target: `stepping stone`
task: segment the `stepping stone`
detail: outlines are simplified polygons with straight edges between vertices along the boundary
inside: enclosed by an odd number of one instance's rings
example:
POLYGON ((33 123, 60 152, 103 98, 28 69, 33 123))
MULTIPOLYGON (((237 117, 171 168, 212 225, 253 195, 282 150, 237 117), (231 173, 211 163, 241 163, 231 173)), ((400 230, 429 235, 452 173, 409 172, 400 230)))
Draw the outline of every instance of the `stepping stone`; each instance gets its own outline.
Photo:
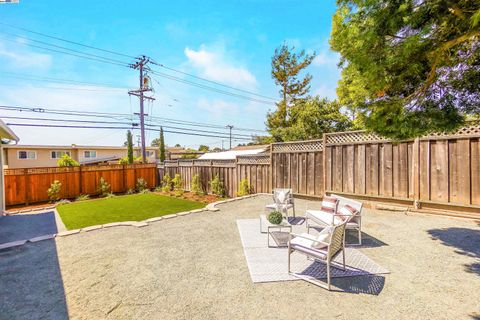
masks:
POLYGON ((33 243, 45 240, 54 239, 56 236, 56 234, 48 234, 50 235, 45 235, 29 239, 28 241, 33 243))
POLYGON ((11 248, 13 247, 20 246, 26 243, 28 241, 26 240, 18 240, 20 241, 16 241, 5 243, 0 245, 0 250, 3 249, 11 248))

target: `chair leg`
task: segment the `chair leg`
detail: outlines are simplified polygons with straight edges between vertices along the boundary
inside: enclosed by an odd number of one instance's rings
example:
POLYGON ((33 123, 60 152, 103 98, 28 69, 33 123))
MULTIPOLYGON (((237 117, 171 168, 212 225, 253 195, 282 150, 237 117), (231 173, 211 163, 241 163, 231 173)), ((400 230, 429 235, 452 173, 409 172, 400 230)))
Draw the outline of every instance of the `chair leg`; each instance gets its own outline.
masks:
POLYGON ((330 262, 327 262, 327 277, 328 289, 330 292, 331 288, 331 283, 330 268, 330 262))
POLYGON ((289 246, 288 248, 288 271, 289 275, 291 273, 291 269, 290 267, 291 263, 291 259, 290 254, 291 256, 291 250, 289 246))
POLYGON ((361 230, 359 227, 358 232, 359 245, 362 245, 362 237, 361 230))
POLYGON ((292 208, 293 208, 293 217, 295 218, 296 217, 295 206, 294 204, 292 208))
POLYGON ((342 252, 343 256, 343 270, 345 271, 346 270, 345 255, 345 251, 343 248, 342 252))

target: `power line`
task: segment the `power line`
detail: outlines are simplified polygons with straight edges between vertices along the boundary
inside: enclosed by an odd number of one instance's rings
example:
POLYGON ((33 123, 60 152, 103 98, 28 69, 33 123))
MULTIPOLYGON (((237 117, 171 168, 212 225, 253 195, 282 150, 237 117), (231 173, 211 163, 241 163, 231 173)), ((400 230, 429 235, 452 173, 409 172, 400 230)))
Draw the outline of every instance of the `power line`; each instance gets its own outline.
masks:
MULTIPOLYGON (((0 105, 0 110, 6 110, 24 112, 32 112, 48 114, 66 115, 70 116, 93 117, 102 118, 125 119, 133 121, 134 116, 130 114, 118 113, 97 112, 89 111, 77 111, 61 109, 54 109, 39 107, 24 107, 16 106, 0 105)), ((225 129, 225 126, 221 125, 217 125, 205 123, 180 120, 170 118, 156 117, 150 117, 153 119, 150 121, 156 120, 164 122, 188 126, 197 126, 222 129, 225 129)), ((254 132, 265 132, 264 130, 244 128, 234 127, 233 131, 234 130, 241 130, 254 132)))
POLYGON ((91 82, 60 78, 48 77, 32 75, 20 73, 8 72, 4 71, 0 71, 0 74, 4 74, 11 78, 38 81, 42 81, 55 83, 70 84, 84 85, 88 86, 103 87, 108 87, 116 89, 121 90, 127 89, 129 87, 122 87, 106 83, 91 82))
POLYGON ((201 84, 191 81, 160 72, 153 70, 149 72, 167 79, 186 84, 203 89, 222 94, 227 95, 232 97, 244 99, 264 104, 273 105, 274 103, 273 101, 269 101, 263 100, 231 92, 205 85, 201 84))
MULTIPOLYGON (((32 47, 54 52, 59 53, 86 59, 94 61, 116 65, 124 67, 130 67, 130 65, 126 63, 120 63, 111 61, 110 62, 108 58, 100 58, 88 57, 86 53, 82 53, 83 55, 63 51, 32 44, 30 43, 25 43, 25 45, 32 47)), ((10 42, 17 43, 16 41, 6 38, 3 37, 3 39, 10 42)), ((78 51, 66 48, 64 49, 69 50, 75 52, 80 52, 78 51)))
POLYGON ((227 85, 222 83, 205 78, 190 74, 190 73, 185 72, 169 67, 168 67, 163 64, 152 61, 152 63, 162 68, 194 78, 220 86, 227 88, 245 93, 274 101, 278 100, 274 98, 273 98, 263 95, 246 90, 227 85))
MULTIPOLYGON (((96 124, 109 124, 130 125, 133 127, 137 128, 139 124, 132 122, 107 121, 82 120, 74 119, 60 119, 48 118, 28 117, 6 116, 0 116, 0 118, 7 119, 23 120, 38 121, 63 122, 77 123, 96 124)), ((188 130, 191 132, 202 133, 217 134, 222 135, 226 134, 225 132, 211 131, 207 130, 183 128, 179 127, 169 126, 161 126, 168 129, 184 130, 188 130)), ((234 134, 232 138, 251 138, 251 136, 249 135, 238 134, 234 134)), ((147 124, 144 125, 148 127, 160 127, 157 125, 147 124)))
MULTIPOLYGON (((136 128, 132 127, 121 127, 99 126, 91 126, 69 125, 54 125, 38 124, 16 123, 7 123, 8 126, 14 126, 33 127, 56 128, 91 129, 123 129, 127 130, 128 129, 132 130, 136 128)), ((180 134, 193 136, 214 137, 218 137, 223 138, 217 135, 199 134, 190 132, 182 132, 170 130, 164 130, 165 134, 166 133, 180 134)), ((147 130, 159 132, 161 129, 148 128, 144 129, 147 130)), ((249 141, 252 139, 244 138, 236 138, 236 140, 244 140, 249 141)), ((229 138, 225 136, 224 138, 229 138)))
POLYGON ((99 51, 129 58, 135 58, 135 57, 121 53, 110 50, 100 48, 89 45, 87 45, 73 41, 54 36, 49 35, 35 31, 20 27, 9 24, 2 22, 0 22, 0 24, 19 30, 49 38, 68 43, 80 46, 99 51))

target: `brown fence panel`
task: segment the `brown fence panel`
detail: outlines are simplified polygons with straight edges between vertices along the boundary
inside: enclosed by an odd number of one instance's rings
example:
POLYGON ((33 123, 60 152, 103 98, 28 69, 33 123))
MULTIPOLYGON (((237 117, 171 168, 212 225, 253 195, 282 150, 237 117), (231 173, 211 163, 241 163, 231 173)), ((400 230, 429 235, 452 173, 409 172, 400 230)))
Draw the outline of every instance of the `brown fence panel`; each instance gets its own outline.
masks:
POLYGON ((125 166, 121 165, 101 166, 89 166, 61 168, 57 167, 18 169, 5 169, 5 191, 6 205, 13 205, 28 204, 47 201, 49 200, 47 192, 53 182, 57 180, 62 184, 60 197, 66 199, 74 198, 81 194, 88 194, 93 195, 98 194, 100 179, 102 177, 110 184, 112 193, 121 193, 135 187, 137 177, 142 177, 146 179, 148 186, 152 188, 157 185, 157 170, 155 164, 147 164, 145 165, 135 165, 125 166))

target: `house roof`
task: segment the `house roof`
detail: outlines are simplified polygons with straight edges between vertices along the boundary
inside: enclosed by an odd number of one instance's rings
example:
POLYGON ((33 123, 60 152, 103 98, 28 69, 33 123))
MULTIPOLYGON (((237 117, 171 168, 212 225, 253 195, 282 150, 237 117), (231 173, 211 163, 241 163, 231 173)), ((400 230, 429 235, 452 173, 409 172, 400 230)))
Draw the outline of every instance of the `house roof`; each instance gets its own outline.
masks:
POLYGON ((257 155, 266 151, 266 148, 258 148, 258 145, 256 149, 238 150, 234 150, 234 149, 226 151, 220 152, 214 152, 206 153, 200 156, 198 159, 203 160, 233 160, 237 158, 237 156, 257 155))
MULTIPOLYGON (((22 149, 55 149, 64 150, 77 149, 106 150, 125 150, 128 148, 121 146, 99 146, 77 145, 74 144, 70 145, 3 145, 7 148, 22 149)), ((157 150, 159 147, 146 147, 147 150, 157 150)), ((134 147, 135 150, 141 149, 138 147, 134 147)), ((169 150, 169 148, 166 149, 169 150)))
MULTIPOLYGON (((1 120, 0 121, 0 138, 4 138, 9 140, 13 140, 16 142, 20 141, 19 140, 18 136, 16 136, 14 132, 1 120)), ((8 145, 3 145, 6 146, 8 145)))
POLYGON ((261 149, 265 149, 269 147, 269 145, 246 145, 244 146, 237 146, 231 149, 232 150, 250 150, 261 149))

